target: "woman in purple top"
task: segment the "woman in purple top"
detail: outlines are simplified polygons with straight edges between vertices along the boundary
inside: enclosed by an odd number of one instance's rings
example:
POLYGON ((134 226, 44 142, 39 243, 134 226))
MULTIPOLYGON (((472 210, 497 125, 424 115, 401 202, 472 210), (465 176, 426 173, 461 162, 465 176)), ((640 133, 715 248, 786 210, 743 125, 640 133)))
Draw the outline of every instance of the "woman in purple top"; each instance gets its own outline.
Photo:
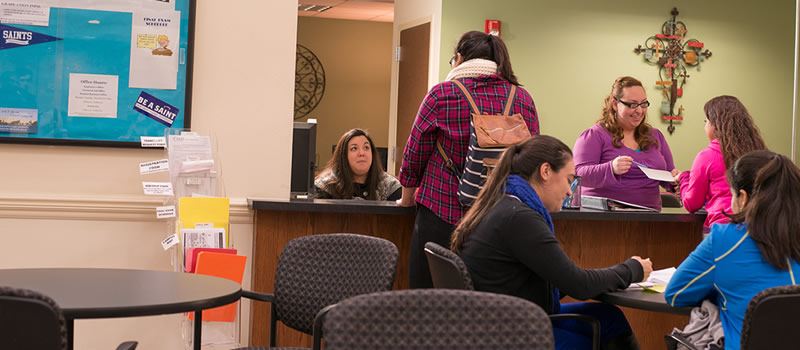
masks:
POLYGON ((647 108, 650 104, 647 100, 645 91, 640 81, 632 77, 625 76, 617 79, 612 86, 611 92, 605 101, 600 120, 580 135, 574 147, 574 157, 577 175, 582 176, 582 194, 611 198, 635 204, 658 209, 662 207, 659 191, 659 184, 670 190, 673 185, 649 179, 635 162, 649 168, 670 171, 674 177, 677 173, 669 147, 662 133, 645 122, 647 108))

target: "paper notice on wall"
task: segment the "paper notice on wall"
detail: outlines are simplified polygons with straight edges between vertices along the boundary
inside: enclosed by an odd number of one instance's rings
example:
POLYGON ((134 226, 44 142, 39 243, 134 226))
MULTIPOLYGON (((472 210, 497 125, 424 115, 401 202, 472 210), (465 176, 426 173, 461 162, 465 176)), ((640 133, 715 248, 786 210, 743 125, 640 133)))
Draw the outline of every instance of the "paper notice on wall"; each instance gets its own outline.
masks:
POLYGON ((37 132, 38 122, 38 109, 32 109, 6 108, 0 108, 0 132, 17 133, 25 133, 32 134, 37 132))
POLYGON ((11 1, 0 1, 0 23, 15 24, 41 26, 49 26, 50 8, 48 5, 29 2, 11 1))
POLYGON ((83 74, 69 73, 68 117, 90 117, 117 118, 118 92, 118 76, 113 75, 83 74))
POLYGON ((140 174, 147 174, 166 171, 169 171, 169 166, 168 159, 163 159, 159 160, 144 162, 139 164, 140 168, 140 174))
POLYGON ((130 71, 129 82, 129 88, 167 89, 175 90, 177 85, 180 33, 180 11, 160 11, 156 12, 144 11, 135 11, 132 15, 130 71))
POLYGON ((169 182, 142 182, 143 187, 145 195, 160 195, 173 196, 173 191, 172 184, 169 182))

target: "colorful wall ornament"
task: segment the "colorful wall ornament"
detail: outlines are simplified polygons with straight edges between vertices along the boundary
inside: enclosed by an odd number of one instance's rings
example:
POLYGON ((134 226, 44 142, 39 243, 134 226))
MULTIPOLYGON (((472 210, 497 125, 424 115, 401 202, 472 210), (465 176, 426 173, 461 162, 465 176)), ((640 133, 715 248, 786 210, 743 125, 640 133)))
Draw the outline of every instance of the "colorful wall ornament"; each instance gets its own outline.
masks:
POLYGON ((663 120, 669 120, 668 130, 671 135, 675 129, 672 121, 683 120, 683 105, 679 106, 676 114, 675 105, 678 97, 683 96, 683 87, 690 76, 686 71, 689 66, 697 67, 698 72, 702 62, 713 55, 707 48, 703 51, 704 43, 694 39, 686 39, 687 29, 685 23, 677 20, 678 10, 674 7, 671 11, 672 18, 664 23, 661 28, 661 33, 647 38, 644 45, 638 45, 633 51, 638 54, 644 53, 645 62, 659 67, 659 78, 656 84, 663 89, 663 99, 660 110, 663 120))

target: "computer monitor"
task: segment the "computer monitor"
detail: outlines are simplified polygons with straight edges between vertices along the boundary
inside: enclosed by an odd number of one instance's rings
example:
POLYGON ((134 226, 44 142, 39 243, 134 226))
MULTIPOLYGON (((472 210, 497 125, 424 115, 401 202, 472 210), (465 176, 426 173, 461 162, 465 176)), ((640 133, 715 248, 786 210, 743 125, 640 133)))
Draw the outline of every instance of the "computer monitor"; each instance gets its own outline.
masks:
POLYGON ((306 193, 310 194, 314 193, 314 187, 313 185, 316 167, 316 123, 294 122, 293 129, 291 179, 290 192, 295 193, 302 194, 306 193))

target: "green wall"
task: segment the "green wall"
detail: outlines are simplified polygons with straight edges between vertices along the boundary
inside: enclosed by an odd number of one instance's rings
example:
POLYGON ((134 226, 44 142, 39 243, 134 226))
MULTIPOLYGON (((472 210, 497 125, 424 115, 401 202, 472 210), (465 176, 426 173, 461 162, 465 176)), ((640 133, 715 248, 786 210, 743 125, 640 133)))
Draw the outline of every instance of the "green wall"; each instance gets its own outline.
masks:
POLYGON ((722 94, 738 96, 750 111, 771 149, 787 155, 791 153, 793 93, 795 1, 708 0, 704 1, 578 0, 567 1, 517 0, 443 0, 440 79, 444 79, 449 70, 448 60, 460 33, 471 30, 482 30, 485 19, 502 20, 502 36, 508 45, 514 70, 520 81, 533 97, 539 113, 542 133, 557 137, 572 146, 578 135, 598 119, 603 100, 615 78, 624 75, 634 76, 644 82, 651 104, 647 120, 664 133, 672 150, 676 165, 681 170, 689 169, 696 153, 707 145, 708 140, 703 131, 703 104, 710 99, 722 94), (684 105, 684 120, 678 123, 672 136, 666 131, 668 123, 660 119, 661 90, 654 85, 658 77, 657 67, 645 63, 642 55, 634 54, 633 49, 658 32, 674 6, 680 11, 678 19, 687 25, 687 37, 699 39, 714 54, 701 65, 701 71, 691 67, 683 95, 675 106, 684 105))

